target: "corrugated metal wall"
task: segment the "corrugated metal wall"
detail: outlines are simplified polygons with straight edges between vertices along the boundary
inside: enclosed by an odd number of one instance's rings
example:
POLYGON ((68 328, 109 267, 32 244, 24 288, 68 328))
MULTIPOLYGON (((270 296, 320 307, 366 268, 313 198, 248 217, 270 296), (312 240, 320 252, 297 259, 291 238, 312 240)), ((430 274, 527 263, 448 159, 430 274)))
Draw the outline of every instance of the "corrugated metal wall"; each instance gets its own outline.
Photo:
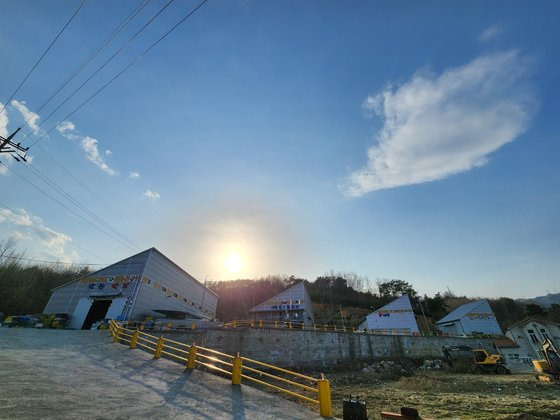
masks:
POLYGON ((366 321, 367 329, 372 330, 391 330, 396 333, 401 332, 419 332, 419 330, 412 308, 410 301, 407 295, 404 295, 397 299, 368 315, 366 321))
POLYGON ((89 275, 88 276, 54 290, 49 301, 44 309, 43 313, 63 313, 72 314, 79 299, 106 290, 113 292, 117 292, 124 297, 132 297, 138 283, 130 278, 135 275, 139 279, 148 255, 148 251, 146 251, 126 259, 89 275), (107 283, 107 277, 115 277, 117 288, 113 290, 112 283, 107 283), (123 288, 124 284, 128 279, 128 288, 123 288), (99 289, 99 284, 104 284, 103 289, 99 289), (91 288, 90 284, 95 284, 94 289, 91 288))
POLYGON ((207 289, 193 277, 187 274, 154 249, 150 254, 140 286, 140 290, 132 313, 132 319, 142 319, 149 315, 162 316, 151 311, 158 309, 162 309, 188 312, 197 317, 203 316, 201 306, 204 299, 204 315, 207 319, 215 317, 218 298, 215 294, 207 289))
POLYGON ((292 319, 299 322, 303 321, 307 324, 312 324, 314 320, 312 304, 303 281, 290 288, 276 295, 264 302, 256 306, 253 310, 260 319, 267 319, 276 320, 284 318, 284 314, 289 314, 292 319))

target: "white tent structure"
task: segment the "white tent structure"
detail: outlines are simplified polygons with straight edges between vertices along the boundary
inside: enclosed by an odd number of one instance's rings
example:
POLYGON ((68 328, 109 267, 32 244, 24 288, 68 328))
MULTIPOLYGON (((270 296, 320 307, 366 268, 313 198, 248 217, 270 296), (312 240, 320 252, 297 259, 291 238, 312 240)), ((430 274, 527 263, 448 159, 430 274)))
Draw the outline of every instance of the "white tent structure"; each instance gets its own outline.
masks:
POLYGON ((408 294, 403 294, 402 296, 377 310, 366 316, 359 325, 359 329, 398 335, 404 335, 414 333, 419 333, 419 329, 415 318, 410 300, 408 294))

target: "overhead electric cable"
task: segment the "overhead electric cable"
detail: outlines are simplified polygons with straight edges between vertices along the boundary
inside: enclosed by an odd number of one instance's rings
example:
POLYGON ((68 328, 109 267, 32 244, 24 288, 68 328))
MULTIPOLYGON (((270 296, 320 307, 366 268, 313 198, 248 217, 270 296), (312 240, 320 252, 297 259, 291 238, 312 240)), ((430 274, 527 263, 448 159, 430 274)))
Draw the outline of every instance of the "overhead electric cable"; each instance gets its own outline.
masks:
MULTIPOLYGON (((104 260, 103 258, 92 252, 80 246, 73 242, 72 238, 70 241, 71 245, 91 255, 92 255, 100 260, 104 260)), ((20 216, 25 217, 27 216, 2 203, 0 203, 0 207, 1 206, 20 216)), ((33 223, 34 225, 34 223, 31 219, 31 223, 33 223)))
POLYGON ((35 111, 25 122, 21 127, 22 129, 30 123, 30 122, 38 117, 38 113, 47 105, 51 102, 53 98, 89 64, 113 39, 138 15, 152 0, 142 0, 142 2, 136 6, 134 10, 115 28, 102 43, 97 46, 95 50, 90 53, 90 54, 67 78, 35 111))
MULTIPOLYGON (((80 180, 68 169, 61 163, 51 154, 47 150, 46 148, 40 145, 41 150, 59 167, 78 184, 97 200, 113 213, 126 223, 128 223, 128 221, 122 214, 118 212, 111 206, 101 197, 97 194, 92 191, 85 183, 80 180)), ((135 231, 136 234, 146 240, 150 246, 153 241, 139 231, 135 231)))
POLYGON ((72 262, 56 261, 50 261, 46 260, 34 259, 27 258, 15 256, 2 256, 0 259, 5 258, 20 260, 31 262, 35 262, 53 264, 77 265, 80 266, 102 266, 106 264, 92 263, 76 263, 72 262))
POLYGON ((51 48, 69 25, 72 22, 86 2, 88 0, 83 0, 79 6, 74 13, 62 28, 50 44, 30 70, 22 81, 12 94, 8 100, 8 101, 3 104, 2 110, 0 110, 0 114, 3 112, 7 105, 14 97, 36 68, 46 55, 51 48))
POLYGON ((132 61, 111 79, 99 89, 90 96, 63 119, 57 123, 49 130, 33 142, 29 147, 30 148, 56 128, 60 122, 65 121, 90 101, 108 86, 142 58, 172 32, 189 18, 209 0, 204 0, 200 3, 186 15, 175 25, 155 42, 132 61))
POLYGON ((168 0, 168 2, 131 37, 108 59, 99 67, 78 87, 62 102, 49 114, 39 123, 35 129, 24 137, 21 142, 25 141, 29 136, 34 134, 39 131, 40 126, 50 119, 59 109, 79 91, 97 74, 110 62, 130 45, 135 38, 142 32, 175 0, 168 0))
POLYGON ((84 212, 90 217, 114 234, 139 250, 141 248, 125 235, 121 233, 106 222, 85 206, 69 194, 57 184, 40 171, 40 170, 32 165, 24 165, 24 167, 28 169, 45 183, 55 190, 73 204, 84 212))
POLYGON ((134 251, 138 251, 136 249, 111 234, 89 220, 84 217, 44 190, 36 185, 34 183, 15 171, 13 169, 1 162, 0 164, 6 167, 10 171, 27 183, 29 184, 42 193, 82 220, 89 224, 96 229, 118 242, 122 245, 134 251))

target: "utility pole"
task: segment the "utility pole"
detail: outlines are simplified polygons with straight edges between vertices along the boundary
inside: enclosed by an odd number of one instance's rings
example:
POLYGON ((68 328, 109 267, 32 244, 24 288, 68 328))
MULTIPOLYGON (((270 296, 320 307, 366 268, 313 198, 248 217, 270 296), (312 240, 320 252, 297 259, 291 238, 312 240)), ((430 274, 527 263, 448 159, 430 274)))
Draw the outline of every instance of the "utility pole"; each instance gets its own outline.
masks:
POLYGON ((202 319, 204 320, 204 303, 207 285, 208 275, 206 275, 204 283, 204 287, 203 292, 201 306, 202 319))
POLYGON ((431 334, 431 329, 430 331, 429 325, 427 321, 423 306, 421 300, 421 298, 418 298, 418 300, 422 313, 426 326, 427 329, 429 334, 431 334))
POLYGON ((19 143, 14 143, 12 140, 15 135, 19 132, 21 128, 18 128, 17 130, 6 138, 0 136, 0 153, 7 153, 11 155, 16 161, 20 162, 22 161, 27 162, 26 157, 26 153, 29 148, 22 147, 19 143), (24 153, 23 155, 19 153, 18 152, 24 153))

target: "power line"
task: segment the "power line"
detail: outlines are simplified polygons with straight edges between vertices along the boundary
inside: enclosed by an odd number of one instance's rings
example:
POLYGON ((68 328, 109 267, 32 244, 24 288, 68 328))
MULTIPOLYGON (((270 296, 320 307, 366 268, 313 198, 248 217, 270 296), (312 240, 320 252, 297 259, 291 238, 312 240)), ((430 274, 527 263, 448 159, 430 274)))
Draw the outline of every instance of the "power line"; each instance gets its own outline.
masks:
MULTIPOLYGON (((126 223, 129 221, 111 206, 102 198, 91 190, 86 184, 79 179, 71 172, 51 154, 47 150, 46 148, 40 145, 42 151, 58 166, 69 176, 78 184, 98 201, 102 204, 109 210, 117 216, 126 223)), ((146 240, 149 245, 153 241, 139 231, 134 232, 139 236, 146 240)))
POLYGON ((70 113, 49 130, 33 142, 29 147, 34 146, 39 141, 55 129, 60 122, 65 121, 90 101, 126 71, 142 58, 172 32, 189 18, 209 0, 204 0, 200 3, 186 15, 175 25, 155 42, 152 45, 139 55, 124 68, 98 90, 90 96, 70 113))
POLYGON ((6 103, 3 104, 2 110, 0 110, 0 114, 3 112, 8 103, 10 103, 13 98, 26 81, 48 52, 69 25, 72 22, 86 2, 88 0, 83 0, 79 6, 74 13, 62 28, 53 40, 34 65, 19 85, 12 94, 6 103))
POLYGON ((93 50, 90 54, 68 77, 46 100, 25 122, 21 127, 22 129, 33 120, 38 117, 38 113, 47 105, 51 102, 53 98, 89 64, 113 39, 138 15, 152 0, 142 0, 124 20, 111 32, 107 38, 93 50))
MULTIPOLYGON (((73 246, 91 255, 92 255, 100 260, 104 260, 103 258, 92 252, 78 245, 72 241, 71 242, 72 246, 73 246)), ((27 216, 2 203, 0 203, 0 207, 1 206, 20 216, 24 217, 27 216)), ((31 223, 35 224, 32 220, 31 223)))
POLYGON ((0 163, 13 173, 24 181, 29 184, 42 193, 69 211, 73 214, 92 226, 93 227, 118 242, 122 245, 134 251, 138 251, 136 249, 111 234, 112 233, 107 232, 78 213, 36 185, 3 163, 1 161, 0 163))
POLYGON ((84 266, 102 266, 106 264, 94 263, 75 263, 71 262, 55 261, 51 261, 27 258, 15 256, 2 256, 0 259, 5 258, 35 262, 53 264, 79 265, 84 266))
POLYGON ((103 226, 114 234, 138 249, 141 249, 133 241, 123 234, 114 228, 69 194, 63 189, 39 170, 31 165, 24 165, 24 167, 28 169, 44 182, 59 193, 77 207, 83 211, 90 217, 95 220, 103 226))
POLYGON ((61 103, 37 125, 35 129, 24 137, 21 142, 25 141, 28 137, 39 131, 39 127, 52 117, 58 110, 80 90, 97 74, 110 62, 119 54, 130 45, 130 43, 154 21, 174 0, 168 0, 168 2, 131 37, 108 59, 99 67, 78 87, 61 103))

